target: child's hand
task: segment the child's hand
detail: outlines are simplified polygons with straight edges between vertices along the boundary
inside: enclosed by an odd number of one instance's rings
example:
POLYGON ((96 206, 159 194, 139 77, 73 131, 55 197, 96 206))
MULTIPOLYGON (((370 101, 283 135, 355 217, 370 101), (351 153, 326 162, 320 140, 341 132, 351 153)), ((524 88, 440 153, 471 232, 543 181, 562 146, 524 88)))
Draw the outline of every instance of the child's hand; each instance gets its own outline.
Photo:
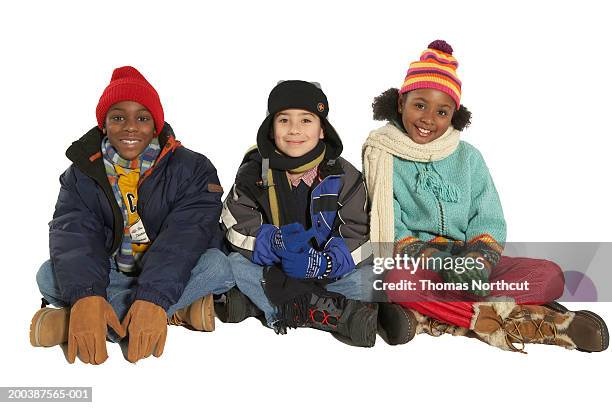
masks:
POLYGON ((430 251, 424 253, 426 262, 427 269, 440 273, 446 269, 445 267, 453 257, 450 253, 433 249, 430 251))
POLYGON ((132 305, 124 319, 122 325, 129 335, 128 354, 128 360, 133 363, 140 359, 148 357, 152 354, 156 357, 160 357, 164 349, 167 333, 167 317, 164 309, 153 303, 142 300, 136 300, 132 305))
POLYGON ((281 226, 272 237, 272 247, 275 253, 280 257, 280 252, 283 250, 287 250, 296 253, 303 251, 310 248, 309 242, 315 235, 315 230, 312 228, 306 231, 301 223, 294 223, 282 226, 281 226))
POLYGON ((460 257, 453 256, 455 268, 445 268, 439 273, 445 282, 451 282, 468 283, 469 287, 467 291, 481 297, 489 296, 491 290, 478 289, 473 286, 472 282, 479 281, 483 283, 488 283, 489 281, 490 269, 485 265, 476 264, 475 259, 477 259, 467 255, 460 257), (460 266, 456 260, 463 258, 460 266), (469 263, 465 262, 469 259, 475 262, 469 263))
POLYGON ((106 346, 106 342, 107 326, 111 326, 120 337, 124 337, 126 333, 119 322, 119 320, 112 307, 102 296, 88 296, 80 299, 71 307, 68 334, 68 362, 73 364, 77 355, 85 363, 90 363, 95 365, 103 363, 108 357, 106 346))
POLYGON ((308 249, 300 252, 293 252, 286 250, 280 250, 279 256, 281 259, 282 269, 285 274, 296 279, 309 279, 324 276, 326 272, 331 269, 330 259, 321 252, 309 247, 308 249))

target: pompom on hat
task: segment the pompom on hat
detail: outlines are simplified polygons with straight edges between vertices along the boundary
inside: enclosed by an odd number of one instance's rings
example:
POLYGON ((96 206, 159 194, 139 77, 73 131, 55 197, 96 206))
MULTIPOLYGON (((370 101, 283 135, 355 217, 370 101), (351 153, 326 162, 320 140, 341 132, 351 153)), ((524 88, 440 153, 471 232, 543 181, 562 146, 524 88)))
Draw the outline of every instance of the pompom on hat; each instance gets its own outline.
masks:
POLYGON ((130 66, 124 66, 114 70, 109 84, 103 92, 96 108, 96 116, 99 128, 103 129, 106 115, 111 106, 119 102, 126 101, 132 101, 137 102, 144 106, 152 115, 155 125, 156 135, 159 135, 164 126, 164 112, 157 92, 138 70, 130 66))
POLYGON ((400 95, 413 90, 426 88, 429 89, 436 89, 446 93, 455 101, 457 110, 460 106, 461 88, 461 82, 456 73, 458 63, 456 59, 452 56, 453 50, 449 44, 442 40, 437 40, 430 43, 425 51, 422 52, 419 61, 411 62, 402 86, 400 90, 400 95))

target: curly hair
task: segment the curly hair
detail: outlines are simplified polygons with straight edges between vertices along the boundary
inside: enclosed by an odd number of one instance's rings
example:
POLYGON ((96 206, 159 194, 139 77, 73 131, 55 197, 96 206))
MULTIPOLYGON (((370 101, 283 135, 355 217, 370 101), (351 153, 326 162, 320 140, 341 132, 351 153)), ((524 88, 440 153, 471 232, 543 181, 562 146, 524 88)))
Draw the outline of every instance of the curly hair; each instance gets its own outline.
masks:
MULTIPOLYGON (((374 98, 372 105, 373 111, 373 118, 376 120, 385 121, 396 121, 402 124, 402 119, 398 109, 399 88, 390 88, 374 98)), ((451 123, 454 128, 460 131, 466 128, 471 124, 471 113, 464 105, 460 105, 459 109, 455 111, 451 120, 451 123)))

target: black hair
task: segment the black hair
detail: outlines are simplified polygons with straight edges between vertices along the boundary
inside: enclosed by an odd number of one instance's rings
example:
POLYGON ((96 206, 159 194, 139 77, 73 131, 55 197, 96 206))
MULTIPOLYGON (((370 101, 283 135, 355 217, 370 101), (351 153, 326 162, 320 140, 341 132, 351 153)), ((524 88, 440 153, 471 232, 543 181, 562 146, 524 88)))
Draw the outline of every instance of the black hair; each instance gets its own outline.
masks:
MULTIPOLYGON (((402 119, 398 109, 399 88, 390 88, 375 98, 372 104, 373 112, 373 117, 375 120, 388 121, 394 121, 398 123, 402 123, 402 119)), ((459 109, 455 110, 451 122, 452 126, 460 132, 471 124, 471 113, 464 105, 460 105, 459 109)))

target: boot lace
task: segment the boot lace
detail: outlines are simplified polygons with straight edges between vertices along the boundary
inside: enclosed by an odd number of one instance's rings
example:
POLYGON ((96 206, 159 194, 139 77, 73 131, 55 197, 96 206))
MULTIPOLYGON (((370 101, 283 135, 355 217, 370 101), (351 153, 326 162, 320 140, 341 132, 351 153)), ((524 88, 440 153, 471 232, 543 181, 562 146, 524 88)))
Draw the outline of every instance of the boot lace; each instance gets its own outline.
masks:
POLYGON ((167 324, 170 325, 181 326, 185 326, 185 322, 183 321, 179 318, 177 313, 175 313, 169 318, 167 318, 167 324))
POLYGON ((454 330, 454 326, 438 320, 433 319, 429 319, 428 324, 428 330, 429 328, 428 334, 434 337, 438 337, 443 334, 448 333, 452 334, 453 330, 454 330))
POLYGON ((528 312, 520 311, 518 313, 512 314, 502 322, 500 324, 505 333, 506 342, 509 348, 513 351, 525 354, 525 344, 531 342, 554 343, 557 337, 557 330, 556 326, 553 322, 543 319, 533 320, 528 312), (536 330, 534 337, 530 338, 521 332, 521 324, 527 322, 533 324, 536 330), (547 326, 552 329, 552 336, 548 335, 545 335, 542 329, 547 326), (520 343, 519 347, 515 347, 514 343, 520 343))

